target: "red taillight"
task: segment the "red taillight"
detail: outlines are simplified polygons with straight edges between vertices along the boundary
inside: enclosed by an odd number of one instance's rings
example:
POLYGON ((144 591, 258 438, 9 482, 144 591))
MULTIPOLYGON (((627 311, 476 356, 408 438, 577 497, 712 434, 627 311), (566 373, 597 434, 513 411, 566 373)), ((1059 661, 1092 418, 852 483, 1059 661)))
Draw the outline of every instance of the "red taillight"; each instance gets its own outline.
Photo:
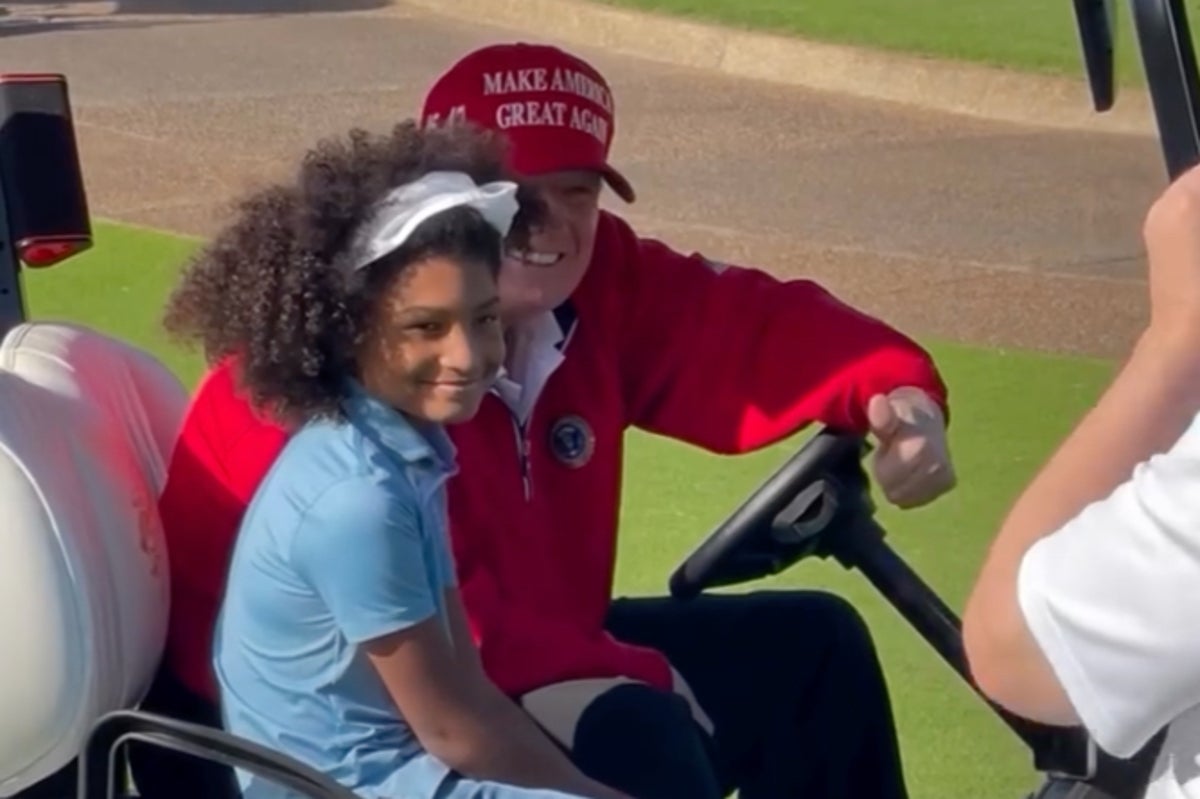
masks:
POLYGON ((62 237, 42 237, 25 239, 17 243, 17 252, 22 262, 29 267, 34 268, 50 267, 75 255, 91 247, 92 243, 91 238, 84 236, 66 236, 62 237))

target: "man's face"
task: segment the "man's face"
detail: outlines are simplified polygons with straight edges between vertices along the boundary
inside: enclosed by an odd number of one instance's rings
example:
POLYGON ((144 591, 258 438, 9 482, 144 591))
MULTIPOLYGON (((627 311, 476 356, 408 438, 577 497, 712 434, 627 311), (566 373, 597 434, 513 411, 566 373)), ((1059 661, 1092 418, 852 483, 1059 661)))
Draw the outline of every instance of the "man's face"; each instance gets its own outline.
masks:
POLYGON ((499 276, 499 288, 504 316, 511 321, 556 308, 567 300, 580 283, 592 258, 599 215, 599 201, 602 179, 598 173, 587 171, 564 171, 528 178, 525 182, 538 193, 545 206, 544 221, 532 227, 529 245, 523 249, 509 248, 499 276))

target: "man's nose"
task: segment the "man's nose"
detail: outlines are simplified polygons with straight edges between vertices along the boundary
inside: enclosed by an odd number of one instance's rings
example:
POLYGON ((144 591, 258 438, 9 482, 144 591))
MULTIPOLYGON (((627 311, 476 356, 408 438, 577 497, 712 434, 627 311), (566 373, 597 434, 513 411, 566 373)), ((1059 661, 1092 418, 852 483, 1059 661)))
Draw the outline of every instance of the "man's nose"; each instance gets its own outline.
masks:
POLYGON ((543 194, 542 199, 543 204, 540 212, 532 221, 530 228, 531 234, 536 235, 552 234, 564 225, 564 211, 561 201, 551 195, 543 194))

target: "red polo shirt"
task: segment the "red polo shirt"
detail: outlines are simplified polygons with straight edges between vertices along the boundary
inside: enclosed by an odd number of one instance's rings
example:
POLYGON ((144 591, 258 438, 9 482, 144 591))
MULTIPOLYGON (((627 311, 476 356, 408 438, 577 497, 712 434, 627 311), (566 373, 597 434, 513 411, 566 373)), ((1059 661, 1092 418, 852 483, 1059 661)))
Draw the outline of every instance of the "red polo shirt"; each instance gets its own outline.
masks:
POLYGON ((167 482, 160 503, 170 565, 171 602, 165 659, 171 672, 193 691, 216 701, 217 687, 211 667, 211 647, 216 616, 220 606, 228 564, 241 518, 261 479, 286 442, 286 431, 260 418, 236 390, 233 365, 222 361, 204 377, 190 406, 169 467, 167 482))
MULTIPOLYGON (((698 255, 683 255, 654 240, 640 239, 620 218, 603 213, 593 262, 569 306, 556 314, 561 357, 525 419, 497 394, 487 397, 474 420, 451 428, 463 470, 449 485, 451 534, 466 608, 489 676, 511 696, 573 677, 624 675, 669 689, 670 673, 660 653, 615 641, 603 630, 615 565, 624 431, 633 426, 722 453, 741 453, 769 445, 814 422, 865 432, 868 398, 904 385, 921 387, 946 407, 946 389, 927 354, 912 341, 881 322, 849 307, 809 280, 782 281, 756 269, 716 267, 698 255)), ((209 666, 211 637, 236 527, 253 490, 286 440, 283 431, 257 418, 234 390, 231 363, 222 363, 208 375, 195 398, 172 468, 162 506, 172 564, 173 600, 168 666, 195 691, 216 697, 209 666)))

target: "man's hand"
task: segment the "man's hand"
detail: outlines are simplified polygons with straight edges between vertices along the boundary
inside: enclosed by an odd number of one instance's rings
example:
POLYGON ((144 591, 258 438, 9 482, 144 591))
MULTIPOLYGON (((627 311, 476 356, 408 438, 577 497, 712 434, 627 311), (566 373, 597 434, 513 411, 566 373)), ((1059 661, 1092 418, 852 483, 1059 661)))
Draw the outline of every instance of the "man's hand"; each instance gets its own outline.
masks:
POLYGON ((878 443, 872 466, 875 479, 889 501, 903 509, 925 505, 953 488, 956 481, 946 439, 945 421, 939 406, 919 388, 904 387, 871 398, 867 410, 870 431, 878 443))

